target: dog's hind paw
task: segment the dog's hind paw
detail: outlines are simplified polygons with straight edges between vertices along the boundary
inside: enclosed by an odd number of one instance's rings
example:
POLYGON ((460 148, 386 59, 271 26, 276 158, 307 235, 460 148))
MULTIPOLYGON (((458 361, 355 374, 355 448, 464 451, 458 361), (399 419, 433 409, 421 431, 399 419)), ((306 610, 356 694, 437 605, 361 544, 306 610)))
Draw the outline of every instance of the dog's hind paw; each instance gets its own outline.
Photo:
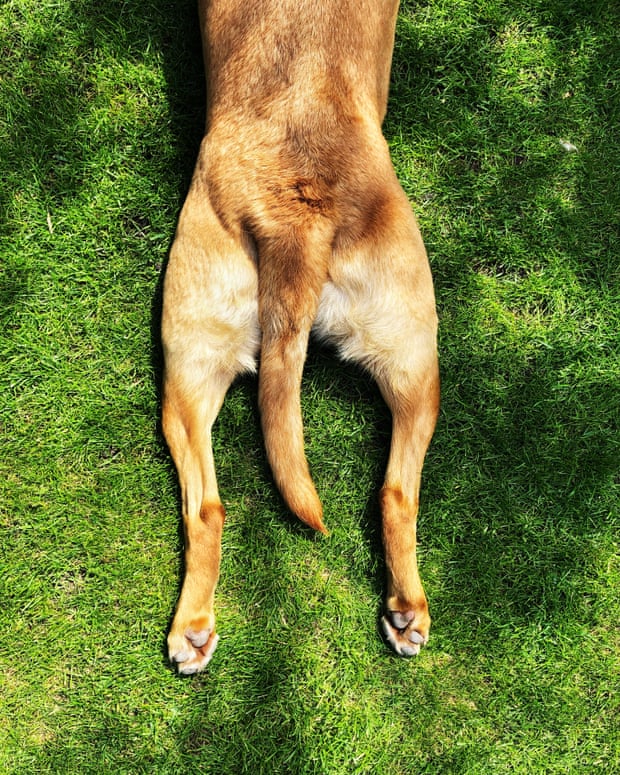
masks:
POLYGON ((386 640, 398 655, 408 657, 417 655, 422 645, 426 644, 428 640, 428 622, 418 623, 414 611, 401 612, 397 611, 389 611, 381 619, 381 627, 386 640))
POLYGON ((212 628, 195 629, 189 626, 182 635, 171 633, 168 638, 168 649, 170 661, 175 664, 179 673, 183 675, 192 675, 202 670, 209 662, 217 646, 219 637, 212 628))

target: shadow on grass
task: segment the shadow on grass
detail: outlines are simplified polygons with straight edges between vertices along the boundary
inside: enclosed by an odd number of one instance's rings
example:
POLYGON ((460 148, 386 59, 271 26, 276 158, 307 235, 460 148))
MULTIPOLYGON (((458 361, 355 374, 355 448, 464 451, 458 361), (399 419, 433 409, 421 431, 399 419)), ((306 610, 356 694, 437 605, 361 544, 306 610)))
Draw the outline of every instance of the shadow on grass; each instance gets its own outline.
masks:
MULTIPOLYGON (((42 27, 30 32, 24 40, 19 33, 24 20, 15 18, 13 38, 9 36, 5 44, 23 49, 20 76, 28 76, 27 91, 6 89, 7 112, 11 119, 5 142, 6 157, 11 161, 15 181, 26 180, 35 173, 42 192, 52 199, 63 199, 74 196, 82 187, 91 163, 90 155, 96 148, 91 139, 84 136, 83 113, 92 109, 95 85, 88 68, 103 50, 117 61, 139 62, 147 51, 154 49, 162 53, 166 80, 169 86, 170 114, 174 136, 178 138, 177 159, 187 187, 192 169, 191 155, 201 136, 204 112, 204 86, 202 74, 200 40, 195 17, 195 3, 186 0, 173 6, 162 0, 145 7, 142 3, 112 0, 107 3, 74 2, 69 13, 62 9, 49 25, 42 21, 42 27), (76 46, 80 59, 66 61, 65 48, 76 46)), ((0 204, 6 209, 12 190, 8 187, 2 187, 0 204)), ((184 191, 179 191, 179 202, 183 197, 184 191)))
POLYGON ((606 399, 617 391, 617 383, 572 384, 565 394, 558 391, 558 358, 552 354, 524 367, 510 369, 510 386, 481 398, 475 374, 489 376, 503 366, 498 361, 471 357, 451 364, 458 373, 470 375, 458 387, 450 386, 444 405, 445 423, 460 441, 462 460, 458 464, 449 449, 447 457, 454 467, 449 471, 442 459, 443 448, 449 446, 440 429, 426 470, 427 506, 422 532, 424 543, 441 547, 444 565, 432 609, 438 625, 462 640, 466 637, 468 649, 484 651, 501 632, 534 624, 543 629, 552 626, 595 626, 596 619, 590 605, 599 568, 599 554, 612 527, 614 479, 617 475, 618 445, 618 403, 606 399))
POLYGON ((434 4, 407 4, 417 16, 400 24, 387 129, 405 140, 413 148, 434 149, 438 158, 435 179, 442 182, 442 191, 420 192, 451 218, 454 229, 440 239, 428 233, 441 305, 444 291, 459 291, 471 268, 517 277, 540 268, 548 249, 562 249, 580 279, 598 284, 619 278, 614 249, 620 223, 613 195, 615 175, 620 165, 620 148, 610 140, 609 129, 620 121, 620 99, 617 81, 618 49, 612 39, 595 34, 601 21, 609 28, 617 27, 620 17, 617 6, 577 1, 566 3, 548 3, 534 10, 529 2, 498 5, 473 17, 467 5, 460 6, 453 19, 436 12, 442 23, 426 24, 425 6, 435 14, 434 4), (560 140, 572 140, 579 147, 573 155, 564 152, 560 140), (435 244, 449 245, 451 255, 434 255, 435 244), (529 34, 541 50, 532 61, 529 34))

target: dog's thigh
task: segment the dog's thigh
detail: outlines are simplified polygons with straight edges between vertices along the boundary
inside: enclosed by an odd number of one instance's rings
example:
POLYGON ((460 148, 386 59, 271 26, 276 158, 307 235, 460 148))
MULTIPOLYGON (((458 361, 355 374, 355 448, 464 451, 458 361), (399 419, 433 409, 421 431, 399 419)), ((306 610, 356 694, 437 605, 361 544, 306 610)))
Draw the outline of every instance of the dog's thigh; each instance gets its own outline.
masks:
POLYGON ((398 188, 392 195, 392 205, 385 207, 385 219, 362 239, 335 252, 329 274, 330 278, 323 288, 314 328, 315 334, 336 346, 342 358, 356 362, 369 370, 378 380, 392 383, 401 377, 405 383, 432 368, 436 358, 436 340, 437 320, 432 280, 429 263, 416 221, 404 193, 398 188))
POLYGON ((211 205, 205 188, 195 181, 183 207, 165 275, 162 329, 166 373, 186 373, 189 365, 201 372, 219 372, 236 374, 240 371, 253 371, 259 342, 256 264, 250 244, 243 239, 241 230, 230 232, 223 227, 211 205))
POLYGON ((415 221, 404 196, 396 198, 390 217, 372 235, 334 258, 330 281, 323 289, 316 325, 318 335, 335 344, 343 358, 357 362, 369 370, 375 378, 392 413, 393 423, 390 455, 381 497, 384 544, 388 577, 386 609, 383 626, 386 637, 399 655, 415 654, 428 637, 430 622, 427 603, 418 572, 416 554, 416 522, 422 466, 438 413, 439 385, 436 349, 437 321, 430 268, 415 221))
POLYGON ((215 481, 206 468, 206 456, 210 451, 210 430, 228 388, 235 376, 244 371, 254 371, 259 342, 257 286, 257 274, 251 251, 223 228, 200 184, 195 181, 183 207, 165 276, 162 321, 162 338, 164 357, 163 412, 164 430, 179 472, 183 486, 187 468, 195 457, 200 458, 201 486, 193 489, 186 506, 191 513, 198 511, 205 498, 218 498, 215 481), (188 453, 187 444, 191 446, 192 454, 188 453))
POLYGON ((221 534, 225 514, 218 493, 211 441, 211 429, 230 383, 238 373, 254 369, 258 342, 256 270, 250 251, 222 228, 203 191, 195 183, 183 208, 165 277, 162 334, 165 364, 164 371, 162 422, 165 435, 178 471, 182 493, 185 539, 185 578, 174 621, 168 639, 170 656, 182 673, 192 673, 203 668, 209 660, 217 642, 213 609, 215 589, 219 573, 221 534))

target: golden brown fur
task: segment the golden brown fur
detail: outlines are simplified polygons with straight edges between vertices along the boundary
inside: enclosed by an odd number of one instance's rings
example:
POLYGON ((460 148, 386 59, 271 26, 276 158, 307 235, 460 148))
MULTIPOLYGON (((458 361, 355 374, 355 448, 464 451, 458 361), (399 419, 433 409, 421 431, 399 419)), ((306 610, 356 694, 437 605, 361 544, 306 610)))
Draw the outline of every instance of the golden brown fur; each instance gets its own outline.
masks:
POLYGON ((163 428, 181 480, 186 541, 186 576, 169 638, 170 657, 184 674, 203 669, 217 644, 213 607, 224 513, 217 490, 210 431, 231 381, 241 372, 253 370, 260 352, 259 402, 266 449, 276 482, 290 508, 308 525, 325 532, 320 503, 305 460, 299 392, 310 330, 335 345, 343 358, 361 364, 374 376, 393 415, 393 437, 381 502, 388 580, 384 634, 399 654, 415 654, 428 637, 430 618, 416 563, 416 520, 422 464, 437 416, 439 390, 436 351, 436 319, 432 281, 424 247, 408 202, 396 178, 380 128, 386 109, 397 0, 201 0, 200 8, 208 97, 206 130, 193 179, 180 219, 165 278, 162 331, 165 357, 163 428))

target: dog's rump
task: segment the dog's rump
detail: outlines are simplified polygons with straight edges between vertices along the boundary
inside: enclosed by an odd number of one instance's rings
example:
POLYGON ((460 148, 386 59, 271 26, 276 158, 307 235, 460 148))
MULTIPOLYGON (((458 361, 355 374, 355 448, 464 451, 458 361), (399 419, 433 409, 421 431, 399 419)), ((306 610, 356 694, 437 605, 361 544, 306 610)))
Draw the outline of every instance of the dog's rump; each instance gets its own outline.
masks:
POLYGON ((356 236, 375 219, 382 196, 375 182, 393 174, 387 149, 379 128, 386 106, 394 27, 398 3, 363 0, 347 4, 302 0, 265 0, 259 3, 202 0, 201 11, 204 36, 208 104, 204 175, 213 207, 227 229, 245 235, 255 247, 259 281, 259 321, 262 335, 259 376, 259 400, 266 450, 276 482, 291 510, 304 522, 323 531, 322 508, 310 476, 304 450, 300 402, 301 379, 308 341, 333 249, 347 234, 356 236))

